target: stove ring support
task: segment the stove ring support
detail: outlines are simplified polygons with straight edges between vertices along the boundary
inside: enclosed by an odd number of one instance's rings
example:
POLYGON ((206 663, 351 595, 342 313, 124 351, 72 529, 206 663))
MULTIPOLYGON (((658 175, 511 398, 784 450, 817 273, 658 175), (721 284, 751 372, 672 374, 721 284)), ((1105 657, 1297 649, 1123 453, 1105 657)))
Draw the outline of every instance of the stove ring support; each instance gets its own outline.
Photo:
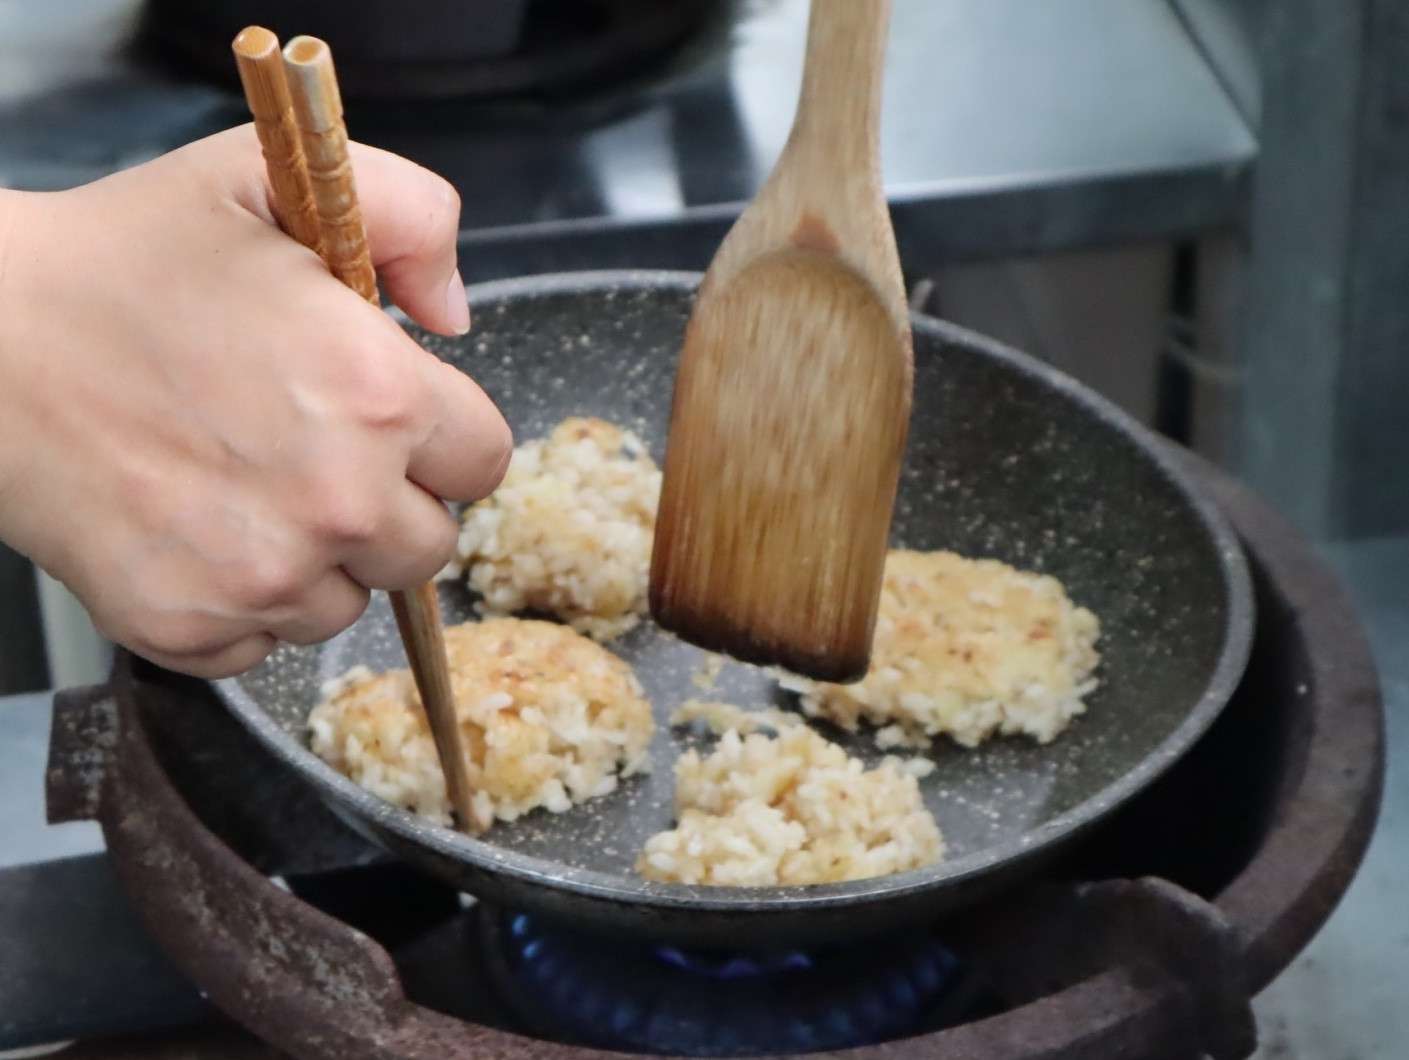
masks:
MULTIPOLYGON (((97 790, 97 812, 120 881, 157 941, 219 1008, 261 1037, 299 1057, 368 1060, 475 1060, 508 1055, 535 1060, 580 1060, 618 1055, 531 1039, 453 1019, 409 1001, 390 956, 373 940, 270 883, 206 828, 170 784, 145 733, 130 686, 62 692, 56 702, 55 760, 62 764, 81 737, 87 768, 78 775, 58 764, 50 774, 51 816, 85 815, 97 790), (92 757, 95 736, 110 749, 99 767, 92 757)), ((1188 1038, 1191 1027, 1204 1025, 1194 994, 1167 976, 1148 974, 1154 960, 1111 992, 1124 970, 1109 971, 1003 1015, 943 1031, 928 1040, 952 1057, 991 1056, 1001 1042, 1043 1043, 1032 1056, 1046 1060, 1104 1060, 1134 1032, 1145 1041, 1179 1042, 1188 1038), (1129 1018, 1110 1026, 1112 1001, 1117 1000, 1129 1018)), ((1082 900, 1083 910, 1110 911, 1110 898, 1097 889, 1082 900)), ((1247 1054, 1217 1050, 1219 1060, 1247 1054)))

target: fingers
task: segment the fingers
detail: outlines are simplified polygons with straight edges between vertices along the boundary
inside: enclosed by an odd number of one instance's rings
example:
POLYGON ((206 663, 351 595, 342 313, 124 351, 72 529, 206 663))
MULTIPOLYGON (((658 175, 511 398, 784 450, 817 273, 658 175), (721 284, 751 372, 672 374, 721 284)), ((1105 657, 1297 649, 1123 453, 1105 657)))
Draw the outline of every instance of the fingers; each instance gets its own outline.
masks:
POLYGON ((353 624, 367 608, 370 592, 340 569, 328 570, 296 603, 283 614, 271 616, 269 630, 278 640, 297 645, 310 645, 326 641, 353 624))
MULTIPOLYGON (((486 393, 467 375, 419 347, 392 319, 363 305, 349 307, 347 320, 357 322, 330 361, 336 365, 345 411, 382 452, 367 451, 354 462, 359 476, 385 476, 394 469, 387 459, 393 439, 401 448, 395 471, 443 500, 470 502, 484 498, 497 487, 508 465, 513 443, 510 427, 486 393)), ((314 467, 337 467, 349 463, 349 449, 342 447, 318 454, 314 467)), ((346 495, 346 489, 324 491, 346 495)))
MULTIPOLYGON (((237 675, 259 664, 281 641, 298 645, 320 644, 351 625, 363 614, 369 599, 368 588, 404 589, 433 578, 453 556, 458 526, 444 505, 413 483, 404 480, 387 507, 380 528, 359 544, 350 545, 344 566, 322 570, 306 588, 297 587, 304 574, 277 591, 260 589, 257 596, 222 612, 193 607, 175 608, 135 615, 120 612, 111 623, 94 614, 104 634, 165 669, 207 679, 237 675)), ((251 574, 255 582, 270 575, 251 574)))
MULTIPOLYGON (((456 248, 460 211, 459 195, 449 183, 431 171, 401 156, 362 144, 348 144, 360 206, 373 262, 387 296, 428 330, 453 336, 469 332, 470 314, 462 282, 457 271, 456 248)), ((169 157, 201 168, 208 180, 217 180, 230 188, 238 201, 267 224, 275 225, 272 194, 252 124, 217 134, 169 157)))
POLYGON ((432 404, 430 429, 410 454, 406 476, 435 496, 454 501, 474 502, 489 495, 501 482, 512 454, 513 436, 500 411, 474 381, 455 368, 426 353, 419 368, 426 380, 426 391, 432 404))
MULTIPOLYGON (((343 380, 361 380, 357 387, 372 404, 397 406, 396 393, 408 393, 414 375, 418 393, 401 401, 401 418, 414 425, 416 433, 406 475, 433 495, 449 500, 471 502, 485 497, 498 485, 508 464, 513 441, 509 428, 493 403, 471 379, 423 350, 389 318, 360 303, 351 292, 324 293, 329 308, 315 315, 344 322, 343 337, 358 336, 359 364, 348 365, 343 380)), ((387 293, 420 324, 445 334, 468 329, 467 305, 455 263, 459 205, 455 190, 436 174, 399 156, 354 143, 350 146, 372 257, 387 293)), ((344 342, 330 360, 334 364, 351 353, 355 344, 344 342)), ((251 134, 241 136, 247 154, 254 142, 251 134)), ((374 417, 388 424, 399 417, 381 414, 374 417)))
MULTIPOLYGON (((194 637, 196 641, 207 641, 193 650, 182 650, 181 637, 166 640, 178 650, 165 650, 143 638, 133 645, 135 652, 168 670, 208 679, 233 676, 260 664, 280 641, 300 645, 322 643, 353 624, 366 608, 370 593, 341 570, 329 570, 291 604, 267 615, 218 623, 218 627, 194 637), (253 624, 266 626, 264 630, 248 632, 253 624)), ((193 632, 211 621, 192 615, 189 622, 193 632)))
POLYGON ((407 482, 392 501, 380 533, 366 543, 351 547, 344 557, 343 566, 349 576, 362 586, 377 589, 395 590, 406 589, 433 578, 453 556, 458 535, 457 523, 442 503, 414 484, 407 482))
POLYGON ((457 267, 456 248, 460 211, 459 196, 451 185, 431 171, 397 155, 360 144, 349 145, 371 255, 387 295, 420 325, 442 334, 465 334, 470 328, 469 308, 457 267))
POLYGON ((171 671, 205 679, 215 679, 238 675, 261 663, 275 648, 277 641, 272 635, 264 633, 250 635, 231 644, 205 653, 177 655, 151 650, 138 650, 139 654, 153 663, 171 671))

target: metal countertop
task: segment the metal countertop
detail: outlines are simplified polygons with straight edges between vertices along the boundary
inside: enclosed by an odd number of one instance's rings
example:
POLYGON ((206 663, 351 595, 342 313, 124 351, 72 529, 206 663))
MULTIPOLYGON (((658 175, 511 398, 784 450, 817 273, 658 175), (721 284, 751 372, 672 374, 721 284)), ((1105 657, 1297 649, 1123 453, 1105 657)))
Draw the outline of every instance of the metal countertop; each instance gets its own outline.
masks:
MULTIPOLYGON (((906 261, 914 269, 969 257, 1015 254, 1092 243, 1142 240, 1236 224, 1245 206, 1245 178, 1258 149, 1254 137, 1174 7, 1162 0, 987 0, 896 0, 882 130, 884 170, 906 261)), ((488 104, 348 105, 352 136, 404 153, 446 175, 462 191, 468 280, 571 267, 701 267, 729 221, 755 193, 785 142, 800 78, 808 0, 744 0, 730 24, 686 47, 667 67, 615 88, 558 98, 488 104)), ((130 45, 140 0, 70 0, 62 5, 0 5, 0 186, 46 190, 74 186, 246 119, 242 100, 231 91, 177 77, 134 59, 130 45)))

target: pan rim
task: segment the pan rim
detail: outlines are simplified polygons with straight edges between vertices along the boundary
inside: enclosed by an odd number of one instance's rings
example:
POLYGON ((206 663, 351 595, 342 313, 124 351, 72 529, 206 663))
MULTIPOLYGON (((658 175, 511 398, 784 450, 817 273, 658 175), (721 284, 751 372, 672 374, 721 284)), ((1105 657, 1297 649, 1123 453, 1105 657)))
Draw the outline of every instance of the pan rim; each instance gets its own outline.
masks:
MULTIPOLYGON (((1007 868, 1040 856, 1054 844, 1088 830, 1165 773, 1211 726, 1240 682, 1251 652, 1256 613, 1251 577, 1243 547, 1221 511, 1178 464, 1172 447, 1107 399, 1053 367, 983 335, 924 314, 911 313, 912 326, 952 343, 974 347, 1060 393, 1117 431, 1146 456, 1192 510, 1217 554, 1227 600, 1223 645, 1201 696, 1169 734, 1130 770, 1084 800, 1022 834, 969 854, 898 874, 848 882, 807 886, 738 888, 691 886, 625 878, 509 850, 427 821, 381 800, 324 762, 307 745, 288 734, 232 677, 211 682, 228 707, 268 750, 341 806, 405 843, 424 845, 438 856, 533 887, 568 892, 588 900, 653 908, 664 912, 688 910, 724 914, 750 915, 840 908, 875 901, 903 900, 943 887, 960 887, 1001 866, 1007 868)), ((673 289, 693 296, 703 274, 671 270, 595 270, 544 274, 466 285, 471 305, 517 295, 552 296, 608 288, 618 291, 673 289)))

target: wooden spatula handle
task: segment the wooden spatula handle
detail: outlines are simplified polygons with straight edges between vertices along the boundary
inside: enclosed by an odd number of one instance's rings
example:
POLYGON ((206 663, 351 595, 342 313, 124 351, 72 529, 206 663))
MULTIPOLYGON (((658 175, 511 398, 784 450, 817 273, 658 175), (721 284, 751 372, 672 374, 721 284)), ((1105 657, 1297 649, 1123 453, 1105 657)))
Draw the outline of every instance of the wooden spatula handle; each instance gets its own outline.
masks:
POLYGON ((330 49, 323 40, 301 35, 291 40, 284 50, 285 65, 314 197, 321 223, 321 235, 328 267, 340 280, 371 302, 378 303, 375 273, 369 253, 349 158, 343 111, 330 49))
POLYGON ((913 377, 909 312, 881 175, 878 147, 890 0, 812 0, 804 81, 791 136, 769 179, 727 235, 700 288, 685 335, 673 401, 650 574, 650 608, 659 624, 698 645, 829 681, 854 681, 867 672, 882 589, 886 553, 910 412, 913 377))
POLYGON ((261 145, 275 199, 274 209, 281 226, 287 234, 321 255, 320 225, 287 86, 283 59, 276 35, 264 27, 250 26, 237 35, 232 46, 245 95, 261 145))
POLYGON ((804 76, 794 136, 817 141, 815 146, 832 153, 870 151, 878 139, 885 56, 893 0, 812 0, 804 76))

